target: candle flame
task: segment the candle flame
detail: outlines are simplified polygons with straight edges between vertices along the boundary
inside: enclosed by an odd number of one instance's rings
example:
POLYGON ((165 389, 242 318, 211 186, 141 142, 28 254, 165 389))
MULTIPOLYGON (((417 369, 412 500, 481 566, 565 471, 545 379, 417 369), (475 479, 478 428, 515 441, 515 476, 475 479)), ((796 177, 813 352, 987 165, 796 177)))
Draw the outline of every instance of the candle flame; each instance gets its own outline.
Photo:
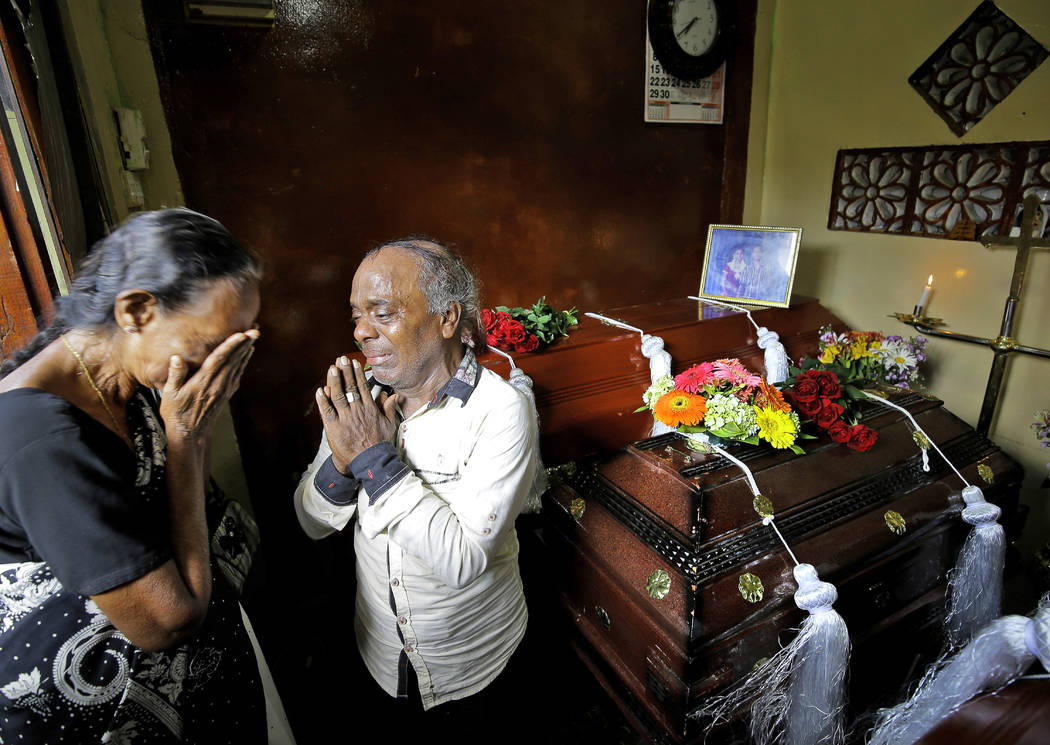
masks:
POLYGON ((928 278, 927 286, 928 285, 932 285, 933 280, 933 276, 931 273, 928 278))

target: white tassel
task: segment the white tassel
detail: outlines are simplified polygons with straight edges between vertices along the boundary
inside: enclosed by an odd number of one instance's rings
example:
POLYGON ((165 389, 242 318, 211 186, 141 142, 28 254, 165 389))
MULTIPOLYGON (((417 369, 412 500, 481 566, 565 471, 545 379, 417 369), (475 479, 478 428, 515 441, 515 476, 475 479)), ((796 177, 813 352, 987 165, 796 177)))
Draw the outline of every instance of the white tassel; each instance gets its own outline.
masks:
POLYGON ((966 505, 962 513, 963 520, 974 526, 960 551, 952 576, 946 623, 949 644, 955 648, 966 643, 976 630, 981 628, 1000 615, 1005 554, 1005 535, 1003 527, 996 522, 1001 514, 1000 507, 986 502, 980 488, 971 485, 963 488, 962 495, 966 505))
POLYGON ((950 658, 939 661, 930 667, 913 695, 906 701, 892 708, 879 711, 868 745, 908 745, 914 743, 946 717, 979 693, 999 689, 1020 677, 1037 657, 1046 669, 1050 671, 1050 603, 1045 595, 1033 619, 1014 615, 997 618, 978 632, 969 643, 950 658))
POLYGON ((766 382, 772 385, 787 380, 789 369, 786 351, 783 344, 779 341, 779 337, 777 333, 769 330, 765 327, 759 327, 757 331, 758 335, 758 346, 765 351, 766 382))
POLYGON ((921 437, 917 439, 925 455, 926 445, 937 451, 965 485, 961 493, 966 504, 962 514, 964 520, 974 526, 960 552, 952 576, 945 627, 950 647, 956 647, 965 643, 975 631, 1000 615, 1005 554, 1005 536, 1003 528, 996 522, 1002 511, 996 506, 986 502, 980 489, 970 484, 938 446, 919 426, 912 415, 904 408, 865 390, 865 395, 903 413, 921 437))
MULTIPOLYGON (((522 370, 516 366, 511 355, 494 347, 489 347, 492 351, 506 358, 510 364, 509 382, 514 387, 530 402, 531 410, 537 426, 537 434, 539 429, 538 416, 532 379, 522 370)), ((547 474, 542 462, 538 462, 534 478, 522 510, 522 514, 542 512, 542 494, 546 491, 548 484, 547 474)))
MULTIPOLYGON (((672 357, 664 348, 665 344, 661 337, 641 333, 641 352, 650 362, 650 377, 652 385, 663 376, 671 374, 672 357)), ((673 428, 655 419, 649 436, 654 436, 675 430, 673 428)))
POLYGON ((787 745, 840 745, 845 739, 844 716, 845 684, 850 646, 848 632, 844 621, 832 607, 838 593, 832 584, 821 582, 812 564, 798 564, 793 571, 799 586, 795 594, 795 604, 809 613, 795 639, 752 673, 727 694, 717 697, 690 713, 689 717, 711 719, 711 726, 729 718, 751 699, 751 737, 757 745, 767 745, 782 738, 787 745))
POLYGON ((820 581, 815 569, 810 564, 799 564, 793 570, 800 589, 794 594, 796 604, 811 614, 804 622, 797 656, 798 661, 789 686, 786 744, 791 745, 837 745, 845 741, 844 719, 845 681, 849 662, 850 640, 845 622, 832 606, 838 596, 835 587, 829 583, 820 581))
POLYGON ((1026 629, 1026 646, 1039 660, 1045 670, 1050 673, 1050 593, 1042 597, 1040 604, 1031 623, 1026 629))

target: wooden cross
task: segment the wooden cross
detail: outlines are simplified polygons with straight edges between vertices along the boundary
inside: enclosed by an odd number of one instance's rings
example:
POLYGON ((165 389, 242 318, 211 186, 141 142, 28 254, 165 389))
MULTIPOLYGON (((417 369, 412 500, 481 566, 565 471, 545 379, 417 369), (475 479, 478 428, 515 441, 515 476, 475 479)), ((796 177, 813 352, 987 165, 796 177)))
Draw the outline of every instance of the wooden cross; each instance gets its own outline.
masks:
MULTIPOLYGON (((988 346, 993 350, 994 357, 976 430, 983 435, 988 434, 1000 394, 1009 356, 1015 352, 1050 358, 1050 350, 1025 346, 1017 343, 1011 335, 1016 307, 1020 299, 1029 257, 1033 249, 1050 249, 1050 239, 1033 234, 1037 215, 1041 211, 1038 197, 1030 196, 1024 200, 1021 226, 1019 236, 996 236, 983 238, 982 243, 986 248, 1013 247, 1017 250, 1010 292, 1007 298, 999 336, 994 339, 983 338, 961 333, 931 328, 929 319, 895 314, 897 318, 925 334, 988 346)), ((1042 233, 1046 227, 1041 220, 1037 232, 1042 233)))

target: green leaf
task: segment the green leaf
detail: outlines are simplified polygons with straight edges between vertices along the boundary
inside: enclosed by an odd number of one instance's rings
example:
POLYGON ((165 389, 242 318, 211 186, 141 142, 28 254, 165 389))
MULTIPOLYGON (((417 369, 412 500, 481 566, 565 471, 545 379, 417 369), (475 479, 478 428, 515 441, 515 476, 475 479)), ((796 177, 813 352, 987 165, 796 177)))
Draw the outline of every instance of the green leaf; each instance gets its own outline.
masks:
POLYGON ((738 425, 730 423, 720 429, 714 430, 710 430, 711 433, 719 437, 727 439, 739 439, 744 436, 745 432, 738 425))
POLYGON ((756 435, 744 438, 739 438, 739 441, 749 444, 756 445, 760 445, 759 437, 756 435))
POLYGON ((799 455, 806 455, 805 450, 796 444, 791 444, 790 448, 793 452, 799 455))
POLYGON ((631 413, 638 413, 649 410, 649 408, 647 405, 643 405, 637 409, 633 412, 631 413))
POLYGON ((701 433, 708 432, 707 428, 701 425, 691 426, 682 425, 677 428, 677 432, 678 431, 682 433, 687 433, 691 434, 696 433, 701 433))

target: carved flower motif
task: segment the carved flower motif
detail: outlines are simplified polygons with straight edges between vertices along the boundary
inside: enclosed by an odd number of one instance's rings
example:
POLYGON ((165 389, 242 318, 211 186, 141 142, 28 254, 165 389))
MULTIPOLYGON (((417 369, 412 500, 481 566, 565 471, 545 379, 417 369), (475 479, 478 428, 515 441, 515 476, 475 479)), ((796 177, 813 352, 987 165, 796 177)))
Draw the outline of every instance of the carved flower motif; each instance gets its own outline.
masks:
POLYGON ((865 162, 858 160, 846 173, 849 182, 842 188, 842 195, 847 201, 844 213, 849 220, 858 220, 861 226, 868 228, 885 225, 893 218, 902 215, 904 211, 906 190, 901 181, 906 171, 901 164, 878 155, 865 162))
POLYGON ((982 224, 992 216, 992 205, 1003 198, 1003 187, 996 182, 1003 171, 1003 166, 990 159, 980 159, 975 153, 965 153, 953 163, 945 161, 938 162, 931 171, 932 182, 925 184, 920 191, 921 198, 929 203, 923 215, 926 221, 932 223, 943 222, 946 231, 950 231, 965 212, 974 223, 982 224))
POLYGON ((960 40, 952 48, 949 54, 949 60, 937 74, 936 81, 938 85, 944 86, 943 105, 951 109, 961 102, 967 114, 973 116, 1003 100, 1016 85, 1015 76, 1025 70, 1029 63, 1027 56, 1018 51, 1026 39, 1016 31, 1008 31, 997 39, 995 27, 983 26, 973 37, 960 40))

